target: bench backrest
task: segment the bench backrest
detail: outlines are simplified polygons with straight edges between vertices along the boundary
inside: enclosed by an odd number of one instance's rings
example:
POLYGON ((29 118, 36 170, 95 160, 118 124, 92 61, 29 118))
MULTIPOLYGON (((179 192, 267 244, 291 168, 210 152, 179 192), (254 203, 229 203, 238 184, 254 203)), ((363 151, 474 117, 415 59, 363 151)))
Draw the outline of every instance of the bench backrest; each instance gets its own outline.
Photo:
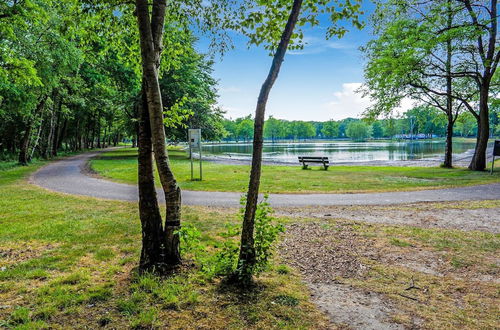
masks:
POLYGON ((308 162, 329 162, 328 157, 303 157, 299 156, 298 158, 300 163, 301 162, 305 161, 308 162))

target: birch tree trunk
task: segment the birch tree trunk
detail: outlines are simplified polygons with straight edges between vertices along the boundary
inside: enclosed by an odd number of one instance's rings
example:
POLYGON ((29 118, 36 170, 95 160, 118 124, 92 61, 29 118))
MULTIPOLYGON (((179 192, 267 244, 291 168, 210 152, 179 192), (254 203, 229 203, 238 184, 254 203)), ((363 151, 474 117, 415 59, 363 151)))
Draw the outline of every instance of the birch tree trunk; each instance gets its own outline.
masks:
POLYGON ((162 232, 162 251, 164 264, 170 266, 178 265, 181 261, 179 246, 179 236, 175 233, 180 227, 181 205, 181 192, 170 166, 166 146, 166 137, 164 128, 163 107, 158 75, 163 36, 163 31, 166 7, 166 0, 153 0, 152 13, 150 18, 148 0, 136 0, 136 8, 140 37, 143 74, 143 89, 145 93, 151 131, 151 140, 154 152, 154 156, 166 202, 166 218, 162 232))

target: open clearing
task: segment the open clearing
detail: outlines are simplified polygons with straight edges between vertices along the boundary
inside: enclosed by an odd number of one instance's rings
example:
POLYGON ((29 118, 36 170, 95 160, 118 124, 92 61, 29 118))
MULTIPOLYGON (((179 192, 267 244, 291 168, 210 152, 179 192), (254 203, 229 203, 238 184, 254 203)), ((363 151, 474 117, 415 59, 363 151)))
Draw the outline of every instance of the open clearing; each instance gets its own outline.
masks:
MULTIPOLYGON (((435 167, 400 167, 382 166, 378 167, 350 166, 339 166, 331 167, 327 172, 316 167, 311 170, 302 170, 298 162, 296 167, 286 166, 263 166, 261 191, 271 193, 347 193, 400 191, 432 189, 474 185, 488 183, 500 182, 500 170, 491 175, 486 172, 473 172, 462 168, 454 169, 447 169, 435 167)), ((248 184, 249 166, 243 165, 227 165, 209 162, 203 162, 203 181, 191 181, 190 172, 190 162, 186 157, 186 152, 177 150, 169 150, 173 169, 182 188, 188 190, 231 192, 241 192, 246 190, 248 184)), ((127 148, 111 151, 101 154, 98 158, 91 160, 91 168, 100 176, 122 183, 137 184, 137 149, 127 148)))

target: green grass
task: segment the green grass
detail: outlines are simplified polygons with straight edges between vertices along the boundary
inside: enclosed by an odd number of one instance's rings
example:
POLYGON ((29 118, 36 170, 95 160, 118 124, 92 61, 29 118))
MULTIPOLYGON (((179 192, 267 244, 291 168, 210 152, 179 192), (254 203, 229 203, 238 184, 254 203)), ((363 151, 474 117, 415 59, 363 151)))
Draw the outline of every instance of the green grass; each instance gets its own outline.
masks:
MULTIPOLYGON (((314 167, 310 170, 302 170, 298 163, 297 166, 263 166, 261 191, 271 193, 332 192, 343 193, 415 190, 463 186, 495 182, 500 182, 500 170, 492 175, 487 172, 475 172, 461 168, 453 169, 417 167, 407 167, 335 166, 326 171, 314 167)), ((241 192, 245 191, 248 184, 249 166, 235 165, 223 165, 211 162, 203 162, 203 181, 190 181, 190 162, 186 157, 186 153, 178 150, 169 151, 174 173, 183 189, 209 191, 230 191, 241 192)), ((91 160, 91 168, 103 177, 119 182, 133 184, 137 184, 137 168, 136 149, 127 148, 106 153, 95 159, 91 160)), ((500 168, 500 160, 497 167, 500 168)))
MULTIPOLYGON (((293 267, 281 264, 278 256, 274 261, 271 269, 258 278, 258 290, 243 295, 222 287, 218 278, 209 278, 201 271, 200 256, 184 251, 183 256, 194 265, 176 276, 160 279, 149 276, 138 276, 134 270, 139 257, 141 235, 136 203, 109 201, 52 193, 26 183, 26 177, 44 163, 25 167, 11 167, 0 172, 0 268, 5 267, 0 273, 0 327, 20 329, 69 328, 160 328, 303 329, 331 328, 324 316, 311 304, 308 291, 293 267)), ((498 319, 498 284, 491 281, 476 281, 481 277, 498 278, 498 253, 500 249, 500 235, 492 233, 360 223, 351 221, 331 220, 320 227, 332 232, 339 244, 345 239, 351 251, 365 264, 366 274, 340 279, 342 283, 381 294, 401 309, 400 314, 390 316, 393 321, 405 324, 414 316, 422 320, 424 328, 494 328, 498 319), (420 263, 437 262, 444 277, 423 273, 394 262, 394 260, 413 260, 420 255, 420 263), (422 289, 409 291, 404 290, 412 280, 422 289), (402 297, 399 293, 414 296, 419 302, 402 297), (350 231, 355 234, 345 236, 341 234, 350 231), (398 258, 384 258, 391 255, 398 258)), ((223 242, 227 223, 233 224, 239 221, 236 210, 202 207, 183 207, 183 225, 197 226, 203 256, 211 256, 223 242)), ((425 203, 410 207, 418 211, 455 207, 471 208, 498 207, 498 202, 463 202, 459 205, 425 203)), ((283 220, 296 222, 317 220, 295 218, 283 220)))
POLYGON ((310 303, 308 292, 295 272, 278 272, 272 268, 258 279, 259 289, 247 296, 232 291, 222 290, 217 277, 209 277, 201 271, 201 257, 210 258, 224 239, 220 234, 226 231, 225 224, 239 221, 236 210, 220 210, 198 207, 183 207, 183 225, 195 225, 201 233, 199 239, 201 247, 199 258, 185 251, 183 255, 191 266, 176 276, 161 279, 137 275, 135 269, 138 263, 141 245, 141 232, 136 203, 106 201, 58 194, 27 184, 26 177, 43 163, 24 167, 14 166, 0 172, 0 270, 0 328, 33 329, 56 328, 98 328, 105 325, 111 328, 125 329, 164 328, 180 329, 193 328, 304 328, 326 327, 326 318, 310 303), (273 304, 275 296, 292 296, 298 301, 296 306, 273 304))

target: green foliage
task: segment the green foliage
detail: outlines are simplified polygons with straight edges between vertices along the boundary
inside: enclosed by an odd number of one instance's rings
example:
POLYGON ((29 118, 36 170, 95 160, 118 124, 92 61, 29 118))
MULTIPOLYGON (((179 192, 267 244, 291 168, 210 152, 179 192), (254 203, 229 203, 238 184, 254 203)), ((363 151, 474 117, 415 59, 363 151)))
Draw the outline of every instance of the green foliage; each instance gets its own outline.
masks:
POLYGON ((265 121, 264 130, 264 136, 273 140, 284 137, 285 133, 285 125, 284 121, 277 119, 276 119, 272 116, 271 116, 265 121))
POLYGON ((378 121, 375 121, 372 125, 372 134, 374 138, 380 138, 384 136, 384 132, 382 124, 378 121))
MULTIPOLYGON (((112 1, 97 2, 70 0, 64 1, 42 0, 24 0, 0 4, 0 158, 16 159, 26 132, 29 157, 51 158, 56 155, 58 150, 81 150, 117 143, 124 139, 136 139, 136 106, 138 102, 142 76, 140 62, 138 31, 129 27, 136 24, 133 6, 112 1)), ((195 1, 187 1, 182 9, 179 2, 173 2, 166 20, 163 57, 160 74, 168 136, 172 140, 184 140, 186 126, 203 128, 204 138, 215 140, 222 138, 225 133, 222 124, 222 112, 216 105, 216 82, 212 77, 212 62, 209 57, 198 53, 193 46, 196 41, 187 25, 194 20, 210 22, 214 31, 220 28, 219 18, 210 17, 208 6, 195 1), (199 15, 202 10, 207 10, 207 15, 199 15)))
MULTIPOLYGON (((251 278, 251 276, 259 274, 268 269, 270 260, 273 254, 275 245, 276 242, 280 233, 284 232, 285 228, 282 224, 276 222, 276 220, 272 215, 273 211, 268 201, 268 195, 265 195, 263 200, 259 203, 257 205, 254 222, 254 243, 255 263, 249 267, 238 264, 231 274, 242 278, 251 278), (249 274, 245 272, 251 272, 249 274)), ((242 218, 244 217, 246 198, 242 196, 240 203, 243 206, 240 209, 240 214, 242 218)), ((241 246, 240 249, 245 249, 245 246, 241 246)), ((235 254, 232 258, 236 258, 235 254)))
POLYGON ((362 141, 366 139, 367 138, 371 137, 372 133, 371 131, 371 127, 364 122, 362 121, 354 121, 348 124, 346 131, 346 135, 356 141, 362 141))
MULTIPOLYGON (((241 6, 239 11, 235 11, 230 27, 248 37, 248 44, 259 46, 261 45, 272 53, 278 46, 282 32, 285 26, 294 1, 273 0, 271 1, 254 1, 246 0, 241 2, 241 6)), ((288 49, 299 49, 303 47, 304 41, 304 34, 303 30, 308 27, 314 27, 319 25, 319 16, 329 17, 330 23, 326 30, 326 38, 337 37, 342 37, 347 31, 345 21, 350 21, 354 27, 362 28, 363 24, 360 19, 361 9, 361 1, 357 0, 336 0, 332 1, 322 0, 304 0, 302 7, 300 16, 298 20, 296 30, 293 35, 288 49)))
POLYGON ((254 124, 253 120, 247 117, 248 118, 245 118, 240 121, 239 122, 236 127, 236 136, 240 137, 246 141, 247 141, 253 138, 254 130, 254 124))
MULTIPOLYGON (((268 197, 266 195, 263 201, 258 204, 256 213, 254 238, 255 244, 256 263, 252 271, 252 275, 257 275, 269 269, 270 260, 273 254, 276 242, 280 233, 284 232, 284 226, 278 222, 272 215, 273 211, 267 201, 268 197)), ((219 235, 225 240, 216 244, 217 251, 215 254, 207 256, 201 256, 202 269, 208 279, 216 276, 226 276, 236 274, 243 277, 243 274, 239 274, 238 259, 239 248, 238 239, 241 234, 241 225, 231 224, 226 224, 226 231, 219 235)), ((243 207, 240 209, 240 217, 243 217, 244 211, 243 207)), ((241 202, 244 207, 246 198, 242 197, 241 202)))
POLYGON ((329 120, 323 124, 323 128, 321 130, 323 137, 329 138, 333 138, 338 137, 340 132, 339 129, 340 125, 337 121, 329 120))
POLYGON ((194 225, 190 224, 183 224, 182 226, 176 233, 179 237, 181 241, 181 251, 185 254, 189 254, 196 253, 202 249, 201 242, 200 244, 201 233, 194 225))
POLYGON ((281 224, 277 223, 277 219, 273 215, 274 211, 271 207, 268 201, 268 195, 265 195, 263 200, 258 204, 255 217, 255 224, 254 231, 256 262, 254 270, 255 274, 258 274, 268 269, 269 263, 274 251, 275 244, 280 234, 285 231, 285 227, 281 224))
MULTIPOLYGON (((396 117, 391 117, 384 119, 373 119, 369 121, 373 124, 363 128, 372 134, 364 135, 362 139, 371 138, 393 138, 400 134, 424 134, 428 136, 445 136, 447 124, 446 116, 436 108, 431 106, 417 106, 396 117)), ((314 138, 333 139, 351 137, 346 134, 348 125, 360 119, 349 118, 337 121, 331 120, 323 122, 289 121, 271 116, 265 121, 264 130, 264 137, 274 142, 281 140, 297 140, 314 138)), ((224 141, 248 141, 253 134, 253 121, 249 116, 233 120, 225 119, 223 123, 226 134, 224 141)), ((456 135, 462 135, 461 120, 468 120, 465 128, 469 131, 469 135, 473 134, 477 128, 477 123, 471 114, 463 113, 458 117, 456 135)))
POLYGON ((241 226, 233 224, 226 224, 226 231, 220 234, 224 239, 221 243, 215 244, 218 251, 203 262, 203 270, 208 278, 211 278, 215 276, 225 276, 233 273, 237 265, 239 247, 237 243, 237 238, 239 238, 241 231, 241 226))

